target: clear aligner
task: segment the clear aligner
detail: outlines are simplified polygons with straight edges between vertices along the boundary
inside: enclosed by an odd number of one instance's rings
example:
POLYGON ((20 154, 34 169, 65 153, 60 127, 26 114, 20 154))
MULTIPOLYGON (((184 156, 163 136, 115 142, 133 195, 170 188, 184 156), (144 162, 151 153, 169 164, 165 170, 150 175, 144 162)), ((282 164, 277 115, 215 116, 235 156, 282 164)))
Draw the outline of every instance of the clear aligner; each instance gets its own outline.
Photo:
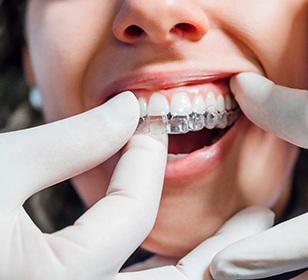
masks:
POLYGON ((167 115, 157 116, 150 116, 146 115, 140 118, 138 127, 136 131, 143 133, 151 133, 155 135, 158 135, 166 133, 171 134, 184 134, 191 131, 198 131, 204 128, 209 129, 215 129, 213 128, 223 129, 233 124, 238 118, 240 111, 239 107, 233 110, 224 111, 220 112, 212 108, 207 108, 204 114, 193 112, 190 114, 185 116, 179 115, 172 115, 169 112, 167 115))

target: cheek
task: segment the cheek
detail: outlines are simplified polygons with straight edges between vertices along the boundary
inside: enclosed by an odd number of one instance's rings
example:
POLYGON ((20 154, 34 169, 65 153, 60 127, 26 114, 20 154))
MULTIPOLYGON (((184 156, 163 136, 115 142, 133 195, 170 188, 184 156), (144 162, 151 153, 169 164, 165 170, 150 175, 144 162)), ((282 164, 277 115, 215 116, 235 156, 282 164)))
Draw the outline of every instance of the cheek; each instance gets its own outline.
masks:
POLYGON ((284 203, 283 198, 290 189, 293 169, 298 155, 299 149, 296 147, 277 138, 272 135, 261 130, 253 126, 250 130, 246 139, 242 146, 242 153, 240 154, 240 158, 238 172, 238 186, 246 205, 261 204, 271 208, 281 208, 280 205, 284 203), (259 134, 259 139, 263 139, 262 143, 255 137, 259 134), (255 136, 250 138, 250 134, 255 136))
POLYGON ((218 11, 218 15, 224 13, 222 18, 223 28, 229 32, 233 38, 238 39, 251 51, 252 58, 254 58, 269 78, 282 85, 301 88, 308 88, 307 74, 308 70, 308 32, 307 34, 308 15, 307 0, 285 0, 283 6, 280 0, 274 0, 244 1, 240 0, 238 1, 230 1, 233 3, 223 5, 222 12, 218 11), (236 13, 233 14, 228 11, 236 8, 236 13), (229 10, 225 7, 229 5, 229 10))
POLYGON ((105 10, 97 7, 97 1, 39 1, 35 0, 30 1, 27 18, 27 31, 30 54, 36 82, 43 95, 44 110, 47 120, 51 121, 79 113, 91 107, 92 102, 88 100, 91 95, 91 88, 85 78, 93 57, 97 51, 101 49, 100 43, 104 35, 104 31, 108 22, 107 17, 97 13, 105 10), (91 17, 87 16, 91 13, 91 17))
MULTIPOLYGON (((308 15, 307 8, 303 9, 301 1, 293 1, 293 4, 287 4, 284 8, 282 4, 277 16, 271 17, 271 21, 266 21, 266 25, 263 26, 263 30, 268 30, 262 37, 259 48, 259 54, 267 76, 275 82, 282 85, 298 88, 307 88, 308 86, 307 76, 308 72, 308 51, 308 31, 307 33, 308 15), (269 28, 269 22, 271 27, 269 28)), ((258 30, 261 35, 263 33, 258 30)))

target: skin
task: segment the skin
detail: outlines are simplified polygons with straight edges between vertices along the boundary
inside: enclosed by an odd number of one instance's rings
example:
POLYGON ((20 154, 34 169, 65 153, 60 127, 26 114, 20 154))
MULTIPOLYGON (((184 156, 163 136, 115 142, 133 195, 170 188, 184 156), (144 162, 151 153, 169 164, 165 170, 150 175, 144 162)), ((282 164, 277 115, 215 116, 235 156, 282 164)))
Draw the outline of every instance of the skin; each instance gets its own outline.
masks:
MULTIPOLYGON (((307 34, 308 0, 285 0, 282 6, 281 0, 176 0, 148 1, 126 0, 101 1, 91 0, 66 1, 48 0, 30 0, 28 6, 27 28, 28 48, 25 54, 27 71, 32 83, 38 86, 43 96, 43 109, 48 122, 68 117, 99 105, 110 97, 110 92, 102 90, 114 80, 132 73, 157 73, 162 80, 167 75, 176 75, 178 69, 185 69, 185 74, 195 71, 227 73, 233 74, 247 71, 259 73, 282 85, 298 88, 307 88, 308 39, 307 34), (178 23, 188 23, 190 28, 173 28, 178 23), (143 30, 142 35, 137 32, 131 25, 137 26, 143 30)), ((240 128, 230 142, 229 148, 221 151, 221 160, 214 163, 208 171, 192 178, 166 179, 160 208, 156 224, 142 246, 156 253, 171 256, 183 256, 203 240, 213 235, 230 216, 247 206, 259 204, 272 208, 279 216, 285 207, 289 197, 293 170, 298 153, 297 148, 261 130, 243 117, 239 122, 240 128)), ((121 154, 117 154, 105 163, 73 179, 73 184, 88 207, 104 196, 115 165, 121 154)))

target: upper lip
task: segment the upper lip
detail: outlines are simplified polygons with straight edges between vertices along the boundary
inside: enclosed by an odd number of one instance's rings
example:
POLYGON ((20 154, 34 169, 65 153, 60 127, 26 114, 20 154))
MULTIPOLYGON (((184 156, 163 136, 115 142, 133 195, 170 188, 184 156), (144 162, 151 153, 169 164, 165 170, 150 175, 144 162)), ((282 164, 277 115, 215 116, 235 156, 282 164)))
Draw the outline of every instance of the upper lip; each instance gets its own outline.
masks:
POLYGON ((207 83, 228 78, 235 73, 229 73, 207 72, 194 71, 192 72, 172 72, 162 73, 164 72, 148 73, 132 74, 119 78, 115 79, 106 86, 103 90, 104 96, 106 93, 110 93, 108 99, 121 92, 126 91, 137 91, 141 90, 146 91, 151 91, 174 88, 184 86, 207 83))

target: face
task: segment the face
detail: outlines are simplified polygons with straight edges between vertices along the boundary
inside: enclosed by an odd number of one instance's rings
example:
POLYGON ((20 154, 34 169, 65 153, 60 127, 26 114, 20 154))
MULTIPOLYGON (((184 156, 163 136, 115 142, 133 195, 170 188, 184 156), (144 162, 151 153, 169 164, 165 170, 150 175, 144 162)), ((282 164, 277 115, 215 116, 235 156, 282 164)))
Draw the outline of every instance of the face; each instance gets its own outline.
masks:
MULTIPOLYGON (((47 121, 52 121, 76 114, 99 105, 122 90, 132 90, 138 98, 142 96, 148 103, 154 92, 162 94, 170 104, 178 93, 182 93, 192 101, 198 95, 207 100, 210 95, 227 100, 231 95, 227 80, 234 74, 245 71, 256 72, 268 77, 277 83, 296 88, 307 88, 308 37, 307 32, 308 0, 285 0, 282 6, 281 0, 169 0, 153 1, 119 0, 107 1, 87 0, 67 1, 49 0, 30 0, 28 5, 27 32, 30 57, 36 84, 43 94, 44 111, 47 121)), ((144 248, 161 254, 180 256, 186 253, 203 240, 211 236, 234 213, 247 206, 261 204, 272 208, 279 214, 286 205, 290 190, 292 173, 298 151, 295 147, 280 140, 256 127, 242 114, 229 129, 216 129, 169 136, 169 158, 166 171, 162 200, 157 220, 153 230, 143 244, 144 248)), ((105 195, 109 180, 120 154, 117 154, 107 162, 73 179, 73 184, 87 205, 90 206, 105 195)))

